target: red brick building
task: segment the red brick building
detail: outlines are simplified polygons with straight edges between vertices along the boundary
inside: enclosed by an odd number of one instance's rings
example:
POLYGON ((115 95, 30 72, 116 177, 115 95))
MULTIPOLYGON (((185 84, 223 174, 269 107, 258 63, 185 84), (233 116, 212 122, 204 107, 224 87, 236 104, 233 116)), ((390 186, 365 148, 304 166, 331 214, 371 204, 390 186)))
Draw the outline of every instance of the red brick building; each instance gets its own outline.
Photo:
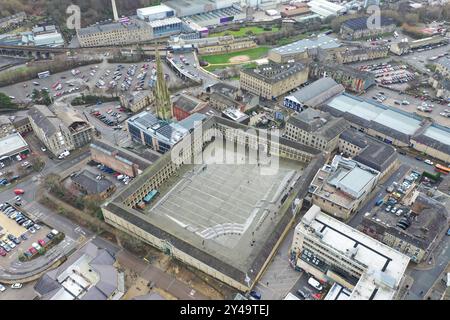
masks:
POLYGON ((172 113, 173 117, 180 121, 188 117, 192 114, 198 112, 207 106, 207 103, 194 97, 183 94, 180 94, 175 100, 172 105, 172 113))

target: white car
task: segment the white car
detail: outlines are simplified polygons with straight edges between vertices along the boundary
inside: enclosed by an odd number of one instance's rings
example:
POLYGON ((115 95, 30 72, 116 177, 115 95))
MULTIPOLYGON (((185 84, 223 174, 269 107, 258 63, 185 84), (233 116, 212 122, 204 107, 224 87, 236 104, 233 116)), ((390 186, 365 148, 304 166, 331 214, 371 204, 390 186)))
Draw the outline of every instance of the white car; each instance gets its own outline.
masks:
POLYGON ((22 283, 15 283, 11 285, 11 288, 14 289, 18 289, 22 288, 23 284, 22 286, 22 283))
POLYGON ((0 292, 4 292, 6 290, 5 285, 4 287, 1 283, 0 286, 0 292))
POLYGON ((433 162, 431 160, 427 159, 423 162, 429 165, 433 165, 433 162))

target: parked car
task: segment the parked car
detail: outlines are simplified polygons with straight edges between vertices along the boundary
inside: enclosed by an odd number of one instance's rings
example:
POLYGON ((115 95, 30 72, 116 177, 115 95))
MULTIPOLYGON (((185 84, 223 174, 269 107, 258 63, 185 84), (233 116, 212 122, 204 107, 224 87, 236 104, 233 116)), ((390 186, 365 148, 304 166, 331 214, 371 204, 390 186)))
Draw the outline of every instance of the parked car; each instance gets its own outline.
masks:
POLYGON ((6 290, 5 285, 4 287, 1 283, 0 286, 0 292, 4 292, 6 290))
POLYGON ((308 284, 319 291, 322 291, 323 289, 323 287, 320 282, 313 277, 310 277, 308 280, 308 284))
POLYGON ((255 299, 260 300, 261 298, 261 294, 258 292, 253 290, 250 292, 250 296, 254 298, 255 299))
POLYGON ((18 289, 22 288, 23 284, 22 286, 22 283, 15 283, 11 285, 11 288, 14 289, 18 289))

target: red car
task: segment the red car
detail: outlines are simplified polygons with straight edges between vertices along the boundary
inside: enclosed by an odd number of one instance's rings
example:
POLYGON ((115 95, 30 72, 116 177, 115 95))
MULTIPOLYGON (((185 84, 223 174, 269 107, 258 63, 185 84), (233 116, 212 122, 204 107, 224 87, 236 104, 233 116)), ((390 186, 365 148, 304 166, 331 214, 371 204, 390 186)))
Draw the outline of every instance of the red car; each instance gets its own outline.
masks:
POLYGON ((29 247, 29 252, 34 255, 35 253, 36 255, 37 251, 35 248, 31 247, 30 249, 29 247))
POLYGON ((6 256, 7 253, 6 252, 2 247, 0 250, 0 255, 2 256, 6 256))
POLYGON ((22 195, 26 192, 22 189, 15 189, 14 192, 16 195, 22 195))
POLYGON ((38 244, 42 246, 45 246, 46 244, 44 240, 38 240, 38 244))

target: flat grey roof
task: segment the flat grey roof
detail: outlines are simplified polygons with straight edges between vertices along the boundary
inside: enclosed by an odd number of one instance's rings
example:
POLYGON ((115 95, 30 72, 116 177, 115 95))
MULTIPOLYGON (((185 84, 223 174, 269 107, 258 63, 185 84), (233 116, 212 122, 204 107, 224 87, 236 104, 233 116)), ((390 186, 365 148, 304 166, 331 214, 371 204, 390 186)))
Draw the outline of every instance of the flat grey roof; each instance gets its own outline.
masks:
POLYGON ((412 136, 421 126, 421 120, 406 113, 391 109, 386 106, 379 104, 350 95, 344 93, 332 99, 327 105, 332 108, 341 112, 349 114, 386 128, 394 132, 395 131, 399 132, 405 135, 412 136))
POLYGON ((441 126, 434 124, 425 129, 422 133, 414 137, 414 140, 427 145, 437 150, 441 151, 445 153, 450 154, 450 129, 446 127, 441 126))
POLYGON ((276 48, 270 50, 274 52, 283 55, 291 54, 296 53, 301 53, 309 49, 314 49, 318 48, 327 49, 331 49, 340 47, 341 45, 338 39, 325 35, 319 35, 318 37, 304 39, 276 48))
POLYGON ((18 133, 14 133, 12 134, 7 136, 0 139, 0 151, 2 156, 5 155, 10 155, 17 151, 19 151, 24 148, 28 148, 28 145, 21 135, 18 133))

